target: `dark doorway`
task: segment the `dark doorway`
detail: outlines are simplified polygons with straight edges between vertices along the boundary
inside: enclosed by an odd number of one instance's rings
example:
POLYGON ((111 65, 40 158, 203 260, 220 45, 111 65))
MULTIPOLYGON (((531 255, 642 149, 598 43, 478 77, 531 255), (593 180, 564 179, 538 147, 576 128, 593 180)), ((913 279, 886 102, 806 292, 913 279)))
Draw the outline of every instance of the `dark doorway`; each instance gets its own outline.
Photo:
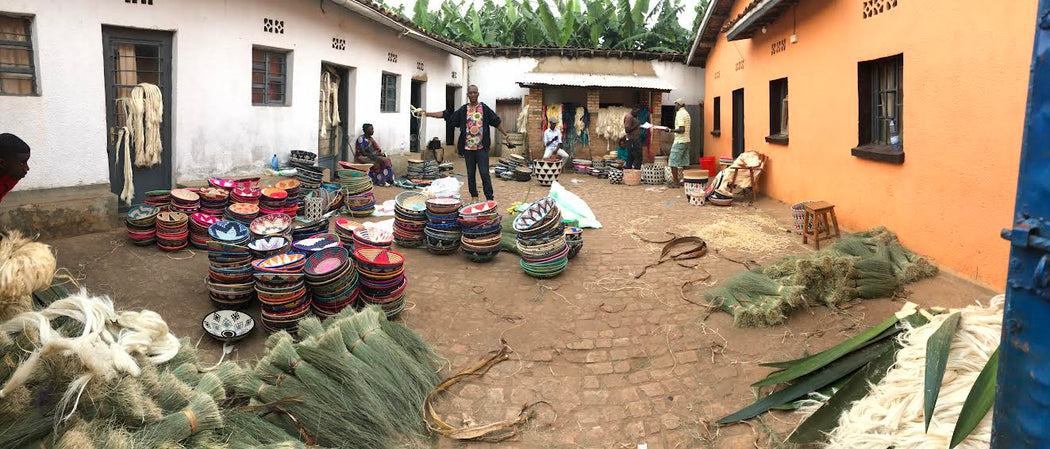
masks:
MULTIPOLYGON (((450 86, 446 86, 446 98, 445 109, 446 113, 450 113, 458 109, 459 105, 459 96, 460 87, 448 85, 450 86)), ((446 125, 445 145, 455 145, 455 128, 446 125)))
MULTIPOLYGON (((420 152, 420 142, 422 139, 421 120, 409 113, 410 123, 410 152, 420 152)), ((410 102, 412 106, 425 109, 425 104, 423 104, 423 96, 425 81, 411 79, 410 102)))
POLYGON ((732 92, 732 146, 734 159, 745 151, 744 128, 744 89, 737 89, 732 92))
MULTIPOLYGON (((132 89, 142 82, 159 86, 163 102, 163 114, 160 133, 162 147, 160 163, 149 167, 133 167, 134 196, 132 204, 143 203, 147 191, 168 189, 172 188, 172 157, 171 132, 173 119, 172 110, 173 101, 171 75, 172 45, 173 34, 169 32, 102 26, 104 58, 108 155, 113 164, 109 162, 111 191, 119 195, 124 187, 124 154, 117 149, 118 130, 127 125, 123 106, 117 100, 131 96, 132 89)), ((126 203, 120 202, 120 212, 127 209, 126 203)))
POLYGON ((349 84, 349 69, 327 63, 322 63, 321 70, 321 84, 319 106, 318 165, 335 171, 336 160, 346 160, 344 152, 347 145, 348 134, 349 84))

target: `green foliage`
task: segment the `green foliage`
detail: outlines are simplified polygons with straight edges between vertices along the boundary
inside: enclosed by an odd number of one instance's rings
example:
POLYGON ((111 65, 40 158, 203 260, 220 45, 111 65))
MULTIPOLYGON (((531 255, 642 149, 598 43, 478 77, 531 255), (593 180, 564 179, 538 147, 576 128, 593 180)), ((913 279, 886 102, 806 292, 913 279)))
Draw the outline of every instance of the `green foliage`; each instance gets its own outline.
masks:
MULTIPOLYGON (((455 41, 476 45, 568 47, 687 53, 696 27, 707 8, 708 0, 701 0, 695 7, 698 17, 692 30, 683 28, 678 22, 678 16, 686 9, 681 0, 660 0, 650 12, 650 0, 635 0, 633 6, 630 0, 508 0, 498 5, 492 0, 485 0, 478 9, 464 0, 445 0, 437 10, 429 11, 427 0, 417 0, 412 8, 412 21, 421 28, 455 41)), ((404 7, 393 10, 404 16, 404 7)))

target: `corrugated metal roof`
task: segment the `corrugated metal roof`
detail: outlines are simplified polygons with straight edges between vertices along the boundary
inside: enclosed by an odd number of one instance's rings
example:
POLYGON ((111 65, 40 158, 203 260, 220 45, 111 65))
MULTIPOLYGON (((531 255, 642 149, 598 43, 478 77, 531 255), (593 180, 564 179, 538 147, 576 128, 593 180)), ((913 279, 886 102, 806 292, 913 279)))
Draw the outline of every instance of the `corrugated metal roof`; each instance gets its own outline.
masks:
POLYGON ((674 86, 656 76, 639 76, 569 73, 526 72, 516 82, 522 86, 544 85, 550 86, 594 87, 618 88, 632 88, 668 91, 673 90, 674 86))

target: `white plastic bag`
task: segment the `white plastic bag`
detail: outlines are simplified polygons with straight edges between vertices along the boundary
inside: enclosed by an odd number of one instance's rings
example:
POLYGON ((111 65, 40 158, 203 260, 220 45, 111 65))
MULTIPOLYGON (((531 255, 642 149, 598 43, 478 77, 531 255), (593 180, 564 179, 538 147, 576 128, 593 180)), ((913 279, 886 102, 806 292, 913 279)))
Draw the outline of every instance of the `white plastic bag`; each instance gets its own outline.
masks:
POLYGON ((580 228, 601 228, 602 226, 586 203, 581 198, 565 189, 560 183, 554 181, 551 186, 549 197, 555 199, 558 205, 561 210, 563 219, 572 220, 577 220, 580 228))
POLYGON ((422 191, 430 198, 449 197, 457 198, 457 199, 461 198, 460 193, 463 183, 453 177, 447 177, 435 180, 426 188, 422 191))

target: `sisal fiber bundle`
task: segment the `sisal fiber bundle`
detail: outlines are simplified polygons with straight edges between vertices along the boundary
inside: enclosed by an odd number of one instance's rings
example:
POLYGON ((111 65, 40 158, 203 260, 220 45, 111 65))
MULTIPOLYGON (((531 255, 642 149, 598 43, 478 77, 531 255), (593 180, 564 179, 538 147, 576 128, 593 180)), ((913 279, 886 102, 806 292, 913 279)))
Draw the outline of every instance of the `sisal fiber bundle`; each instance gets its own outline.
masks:
MULTIPOLYGON (((988 307, 971 306, 961 310, 962 318, 953 338, 943 381, 928 432, 924 430, 923 402, 926 359, 926 345, 929 338, 951 314, 935 315, 927 325, 907 330, 899 337, 902 345, 893 366, 879 383, 873 387, 866 397, 854 403, 851 409, 840 417, 837 428, 830 434, 828 448, 841 449, 884 449, 891 446, 900 449, 942 449, 948 447, 956 423, 966 398, 985 364, 999 345, 1005 296, 999 295, 992 298, 988 307)), ((969 436, 956 447, 964 449, 984 449, 990 446, 992 413, 990 411, 969 436)))
POLYGON ((32 306, 32 293, 50 287, 57 265, 56 259, 49 245, 34 241, 17 230, 13 230, 0 234, 0 321, 5 321, 19 313, 29 311, 32 306))

